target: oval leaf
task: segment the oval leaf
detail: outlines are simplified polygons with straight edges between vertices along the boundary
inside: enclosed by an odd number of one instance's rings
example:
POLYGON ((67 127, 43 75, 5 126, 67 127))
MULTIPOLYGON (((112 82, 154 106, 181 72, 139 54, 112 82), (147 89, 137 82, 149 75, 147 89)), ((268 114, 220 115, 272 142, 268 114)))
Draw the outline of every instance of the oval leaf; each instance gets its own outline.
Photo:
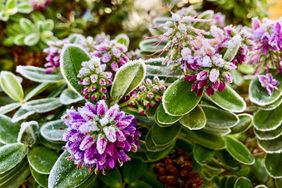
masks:
POLYGON ((211 134, 201 131, 192 131, 188 129, 185 129, 186 139, 191 141, 192 142, 196 143, 202 146, 212 150, 220 150, 225 148, 226 144, 226 143, 223 137, 216 135, 211 134))
POLYGON ((43 113, 51 111, 58 108, 63 105, 60 102, 59 98, 42 98, 44 99, 39 99, 30 101, 26 103, 22 106, 22 108, 29 111, 33 111, 39 113, 43 113))
POLYGON ((67 44, 69 45, 65 45, 61 53, 60 62, 61 71, 63 76, 65 80, 71 88, 79 94, 80 94, 81 90, 82 90, 82 86, 78 84, 78 80, 77 76, 79 71, 81 67, 81 63, 84 61, 89 61, 90 57, 85 50, 78 46, 73 44, 67 44))
POLYGON ((138 87, 145 77, 146 73, 146 68, 144 62, 141 60, 135 60, 137 61, 132 61, 127 63, 120 68, 119 69, 116 73, 110 93, 113 101, 112 102, 114 103, 124 96, 137 87, 138 87))
POLYGON ((259 140, 272 140, 277 138, 282 135, 282 125, 279 126, 279 127, 274 130, 268 131, 261 131, 254 129, 254 132, 256 136, 257 136, 259 140))
POLYGON ((231 134, 243 133, 244 132, 249 129, 252 125, 253 117, 251 115, 247 114, 240 114, 238 115, 239 121, 239 123, 235 125, 235 126, 231 128, 231 134))
POLYGON ((196 162, 200 164, 204 164, 212 160, 214 156, 214 151, 201 146, 197 144, 195 144, 193 148, 193 156, 196 162))
POLYGON ((235 126, 239 121, 239 118, 234 114, 230 112, 219 109, 212 106, 201 106, 205 113, 207 120, 206 126, 208 127, 215 128, 231 128, 235 126))
POLYGON ((84 182, 90 175, 88 172, 88 168, 84 167, 85 168, 77 168, 73 161, 70 161, 66 159, 71 155, 66 151, 61 154, 61 155, 56 162, 51 170, 48 180, 48 188, 60 188, 71 187, 75 187, 84 182))
POLYGON ((163 96, 163 106, 166 113, 172 116, 180 116, 184 115, 188 113, 195 108, 201 99, 201 97, 196 96, 196 93, 191 91, 191 84, 186 81, 183 79, 179 79, 170 85, 165 92, 163 96))
POLYGON ((19 143, 15 143, 13 144, 8 144, 4 146, 0 147, 0 174, 5 172, 11 169, 21 162, 27 153, 28 149, 27 148, 24 144, 19 143))
POLYGON ((49 174, 59 155, 58 153, 45 147, 41 146, 34 146, 29 152, 27 156, 30 165, 37 173, 44 174, 49 174))
POLYGON ((20 129, 20 128, 19 124, 14 124, 9 117, 2 115, 0 115, 0 143, 5 144, 12 143, 16 143, 17 141, 17 136, 20 129))
POLYGON ((234 138, 230 137, 225 137, 227 146, 226 149, 231 156, 239 162, 248 165, 252 165, 255 161, 254 157, 252 155, 246 146, 239 141, 234 138))
POLYGON ((160 127, 164 127, 169 126, 177 122, 181 117, 182 116, 171 116, 166 113, 165 112, 165 111, 162 104, 160 104, 157 109, 156 114, 156 120, 159 124, 160 127))
MULTIPOLYGON (((279 99, 279 98, 282 94, 282 84, 281 84, 280 84, 278 89, 274 91, 273 95, 270 96, 267 92, 265 88, 262 87, 258 79, 258 77, 257 77, 251 81, 249 88, 249 95, 251 102, 252 102, 260 106, 263 106, 268 105, 274 102, 279 99)), ((275 76, 275 80, 276 79, 281 83, 282 79, 282 77, 280 74, 279 76, 275 76)))
POLYGON ((264 131, 269 131, 274 130, 279 127, 282 122, 282 117, 281 113, 282 109, 282 105, 280 105, 280 106, 273 110, 268 110, 270 111, 265 110, 261 110, 257 111, 254 115, 254 126, 257 130, 264 131))
POLYGON ((21 103, 15 102, 17 103, 11 103, 4 106, 1 106, 0 109, 0 114, 5 114, 14 110, 20 106, 21 106, 21 103))
POLYGON ((50 73, 50 74, 45 73, 45 69, 43 68, 31 66, 17 66, 17 70, 16 71, 22 75, 24 77, 35 82, 44 83, 54 83, 59 82, 63 80, 63 78, 61 74, 50 73))
POLYGON ((165 145, 169 143, 173 140, 175 139, 181 128, 181 126, 180 124, 176 124, 169 127, 160 127, 156 124, 155 124, 152 129, 151 132, 152 140, 156 145, 160 146, 165 145))
POLYGON ((253 188, 252 182, 247 178, 245 177, 239 177, 236 181, 234 185, 234 188, 253 188))
POLYGON ((191 130, 198 130, 204 128, 204 127, 206 124, 207 120, 205 114, 203 110, 200 106, 195 107, 192 111, 187 114, 183 116, 182 117, 179 122, 181 124, 185 127, 191 130))
POLYGON ((265 166, 267 171, 271 177, 276 178, 282 178, 282 167, 281 169, 282 161, 282 153, 276 154, 267 154, 265 158, 265 166))
POLYGON ((82 97, 72 90, 68 89, 66 89, 61 93, 60 98, 60 102, 65 105, 67 105, 78 102, 84 99, 82 98, 84 97, 82 97))
POLYGON ((258 138, 258 145, 267 153, 278 153, 282 152, 282 136, 280 136, 276 138, 271 140, 259 140, 258 138))
POLYGON ((0 85, 3 91, 12 99, 19 102, 23 101, 24 95, 23 89, 19 81, 15 75, 13 73, 5 71, 2 71, 0 77, 0 85))
POLYGON ((50 121, 42 125, 40 132, 44 139, 49 140, 49 141, 54 142, 63 141, 63 135, 65 134, 67 126, 66 126, 62 120, 58 120, 54 121, 50 121))
POLYGON ((211 96, 206 95, 211 101, 223 109, 228 111, 237 113, 242 112, 246 109, 246 104, 243 98, 235 91, 229 86, 227 86, 223 92, 215 92, 215 94, 211 96))

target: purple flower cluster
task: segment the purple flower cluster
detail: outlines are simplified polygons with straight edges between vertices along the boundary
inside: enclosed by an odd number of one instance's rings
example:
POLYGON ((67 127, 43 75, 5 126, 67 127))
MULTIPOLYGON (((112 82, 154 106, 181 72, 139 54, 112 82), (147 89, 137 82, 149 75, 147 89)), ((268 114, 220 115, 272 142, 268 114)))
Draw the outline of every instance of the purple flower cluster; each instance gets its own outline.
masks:
POLYGON ((267 91, 270 96, 271 96, 276 88, 277 90, 280 83, 277 80, 273 78, 272 74, 268 73, 265 75, 259 75, 258 77, 262 87, 266 88, 267 91))
POLYGON ((31 4, 34 10, 38 10, 41 11, 45 9, 52 1, 53 0, 30 0, 30 4, 31 4))
POLYGON ((62 40, 52 41, 48 42, 48 48, 44 49, 44 51, 43 52, 47 54, 46 60, 47 62, 44 66, 46 67, 45 72, 47 73, 51 73, 56 72, 58 68, 60 65, 60 54, 64 45, 68 43, 68 39, 66 39, 62 40))
POLYGON ((129 152, 136 152, 139 146, 138 137, 140 136, 140 132, 136 128, 137 121, 134 116, 125 114, 126 113, 120 110, 117 104, 109 108, 103 99, 95 104, 87 103, 82 107, 81 107, 76 110, 72 108, 68 110, 66 115, 62 117, 65 123, 68 127, 65 135, 65 139, 67 142, 65 148, 71 154, 70 159, 78 166, 86 166, 90 169, 95 168, 96 175, 100 170, 104 175, 106 169, 113 169, 117 165, 122 166, 124 162, 130 160, 130 157, 126 154, 129 152))
POLYGON ((124 100, 126 104, 135 108, 137 108, 139 114, 141 115, 145 115, 148 111, 156 108, 161 102, 163 94, 166 89, 166 86, 164 80, 160 80, 158 77, 154 77, 151 81, 151 79, 146 79, 138 88, 134 90, 127 96, 126 96, 124 100))
POLYGON ((252 63, 258 64, 257 73, 258 74, 265 71, 268 74, 259 76, 260 84, 261 82, 262 87, 266 88, 269 95, 272 95, 274 90, 278 86, 279 82, 273 79, 273 75, 270 75, 270 69, 274 69, 276 74, 279 74, 282 70, 282 59, 281 61, 282 53, 282 20, 273 21, 268 19, 263 19, 261 23, 258 19, 253 19, 252 29, 253 35, 253 40, 255 44, 255 49, 253 50, 249 60, 252 63))
POLYGON ((228 27, 223 30, 212 25, 210 32, 209 38, 198 36, 191 40, 189 47, 182 48, 181 53, 181 67, 184 73, 184 79, 192 83, 192 91, 196 91, 198 96, 202 95, 205 90, 208 95, 213 95, 217 91, 223 91, 225 88, 227 83, 232 83, 232 78, 231 71, 237 69, 237 64, 245 62, 249 48, 247 44, 249 44, 249 40, 248 37, 243 30, 239 32, 232 28, 228 27))
POLYGON ((82 67, 79 71, 78 77, 80 80, 79 79, 79 84, 83 86, 82 94, 83 94, 85 99, 90 100, 93 102, 95 102, 102 99, 106 99, 107 97, 107 87, 111 85, 112 83, 112 73, 110 72, 105 72, 106 66, 105 64, 101 64, 100 59, 96 57, 92 57, 89 61, 82 62, 82 67))
POLYGON ((94 52, 90 54, 101 59, 101 62, 106 64, 108 65, 107 70, 109 70, 115 72, 123 65, 129 61, 128 57, 126 55, 127 47, 123 45, 118 43, 114 40, 110 40, 112 41, 106 41, 94 46, 94 52))

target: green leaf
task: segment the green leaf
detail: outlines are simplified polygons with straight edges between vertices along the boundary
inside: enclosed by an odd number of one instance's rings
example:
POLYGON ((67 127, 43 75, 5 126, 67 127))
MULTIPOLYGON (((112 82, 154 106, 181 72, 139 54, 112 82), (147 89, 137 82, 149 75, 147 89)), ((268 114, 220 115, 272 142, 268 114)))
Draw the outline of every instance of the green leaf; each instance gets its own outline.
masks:
POLYGON ((130 183, 135 181, 142 176, 145 172, 147 165, 145 163, 140 160, 136 159, 132 159, 132 160, 124 164, 122 168, 122 173, 124 180, 126 183, 130 183), (139 170, 136 170, 137 169, 139 170))
POLYGON ((22 107, 20 108, 19 108, 15 114, 13 116, 11 121, 14 123, 18 122, 24 119, 25 119, 36 112, 32 111, 28 111, 22 108, 22 107))
POLYGON ((36 143, 38 129, 39 127, 38 122, 34 121, 31 121, 27 122, 23 122, 21 125, 20 132, 19 130, 17 141, 18 143, 22 143, 28 145, 26 146, 31 146, 36 143))
POLYGON ((33 170, 34 169, 37 173, 44 174, 49 174, 59 155, 58 153, 45 147, 41 146, 34 146, 29 152, 27 156, 28 160, 29 163, 33 170))
POLYGON ((39 67, 29 66, 17 66, 17 70, 16 71, 26 78, 35 82, 44 83, 54 83, 58 82, 63 81, 63 78, 61 74, 50 73, 50 74, 45 73, 45 69, 39 67))
POLYGON ((21 103, 15 102, 16 103, 11 103, 4 106, 1 106, 0 109, 0 114, 5 114, 14 110, 21 106, 21 103))
POLYGON ((24 97, 24 94, 23 89, 20 83, 14 74, 10 72, 6 71, 2 71, 0 77, 0 85, 3 91, 12 99, 16 101, 22 102, 24 97))
POLYGON ((229 86, 227 86, 223 92, 215 92, 215 94, 211 96, 206 95, 211 101, 223 109, 228 111, 237 113, 245 111, 246 107, 246 104, 243 98, 235 91, 229 86))
POLYGON ((33 178, 34 178, 37 183, 43 187, 48 187, 48 175, 44 174, 41 174, 37 172, 32 168, 30 168, 31 173, 33 178))
POLYGON ((278 153, 282 152, 282 136, 280 136, 276 138, 271 140, 259 140, 258 138, 258 145, 267 153, 278 153))
POLYGON ((28 2, 30 1, 25 1, 23 2, 18 2, 17 9, 18 7, 18 12, 27 14, 31 12, 33 9, 30 3, 28 2))
POLYGON ((136 60, 127 63, 120 68, 119 69, 116 73, 112 86, 111 91, 110 93, 113 101, 111 102, 115 103, 116 102, 124 96, 129 93, 134 89, 139 86, 145 77, 146 73, 146 68, 144 62, 141 60, 136 60))
POLYGON ((39 94, 48 88, 50 85, 49 83, 42 83, 32 89, 26 96, 24 100, 27 101, 33 97, 39 94))
POLYGON ((145 138, 145 143, 147 151, 152 152, 157 152, 162 151, 170 146, 174 140, 172 140, 164 145, 156 145, 152 139, 151 130, 149 130, 145 138))
POLYGON ((201 106, 205 113, 207 120, 206 127, 217 128, 230 128, 234 127, 238 122, 239 124, 239 118, 234 114, 230 112, 219 109, 212 106, 203 106, 205 105, 201 106))
POLYGON ((186 114, 193 110, 197 105, 201 99, 201 97, 196 96, 196 93, 191 91, 191 84, 186 81, 183 79, 179 79, 169 86, 165 92, 163 96, 163 106, 166 113, 172 116, 181 116, 186 114))
POLYGON ((78 102, 84 99, 82 98, 84 97, 82 97, 72 90, 68 89, 66 89, 61 93, 60 98, 60 102, 65 105, 67 105, 78 102))
POLYGON ((276 178, 282 178, 282 171, 281 167, 282 163, 282 153, 277 153, 273 154, 267 154, 265 158, 265 166, 267 171, 271 177, 276 178))
POLYGON ((40 34, 38 33, 32 33, 28 35, 27 35, 24 40, 24 44, 28 46, 33 46, 39 42, 40 38, 40 34))
POLYGON ((165 145, 169 143, 175 139, 181 128, 181 126, 180 124, 176 124, 169 127, 160 127, 156 124, 155 124, 152 129, 151 132, 152 140, 156 145, 161 146, 165 145))
POLYGON ((0 143, 6 144, 11 143, 16 143, 17 141, 17 136, 20 129, 19 124, 14 124, 9 117, 2 115, 0 115, 0 143))
POLYGON ((126 45, 124 46, 128 47, 130 42, 129 37, 125 34, 120 34, 116 36, 114 40, 118 43, 121 44, 126 45))
POLYGON ((181 117, 182 116, 171 116, 166 113, 165 112, 165 111, 162 104, 160 104, 157 109, 156 114, 156 120, 158 124, 159 122, 159 126, 162 127, 170 126, 178 121, 181 117))
POLYGON ((109 170, 106 175, 103 175, 103 174, 99 176, 99 179, 106 185, 112 188, 118 188, 122 187, 122 178, 118 168, 114 168, 114 169, 109 170))
POLYGON ((231 62, 237 54, 242 42, 242 39, 240 35, 236 35, 229 40, 231 41, 228 41, 227 46, 227 50, 224 55, 223 58, 224 59, 229 62, 231 62))
POLYGON ((251 75, 255 73, 255 69, 253 65, 245 63, 238 65, 238 70, 243 73, 249 75, 251 75))
POLYGON ((279 127, 282 122, 282 118, 281 113, 282 109, 282 105, 280 105, 280 106, 273 110, 268 110, 270 111, 265 110, 261 110, 257 111, 254 115, 254 126, 257 130, 264 131, 269 131, 274 130, 279 127))
MULTIPOLYGON (((270 96, 267 92, 265 88, 262 87, 258 79, 258 77, 257 77, 251 81, 249 88, 249 97, 252 103, 262 106, 268 105, 275 102, 275 101, 279 99, 279 98, 282 94, 282 84, 279 85, 278 89, 274 91, 273 95, 270 96)), ((280 83, 282 80, 282 76, 280 75, 278 76, 274 76, 275 80, 276 78, 280 83)))
POLYGON ((163 158, 167 156, 174 147, 175 143, 176 142, 171 142, 173 143, 169 143, 171 144, 163 150, 155 152, 146 151, 146 155, 148 159, 148 162, 153 162, 158 161, 163 158))
POLYGON ((239 177, 236 181, 234 185, 234 188, 253 188, 252 182, 247 178, 245 177, 239 177))
POLYGON ((195 144, 193 148, 193 156, 196 162, 202 165, 212 160, 214 156, 214 151, 201 146, 197 144, 195 144))
POLYGON ((238 115, 239 121, 239 123, 235 125, 235 126, 231 128, 231 134, 243 133, 244 132, 249 129, 252 125, 253 117, 249 114, 240 114, 238 115))
POLYGON ((21 166, 22 167, 16 170, 10 177, 5 180, 5 182, 1 183, 0 182, 0 187, 11 188, 20 187, 27 179, 30 174, 30 171, 28 167, 28 163, 26 162, 21 166))
POLYGON ((75 187, 79 185, 85 181, 90 175, 88 172, 88 168, 87 167, 81 168, 77 168, 73 161, 70 161, 66 159, 71 155, 66 151, 61 154, 61 155, 55 163, 51 170, 48 180, 48 187, 51 188, 60 188, 71 187, 75 187))
POLYGON ((206 126, 202 129, 203 131, 211 134, 220 135, 224 136, 225 135, 229 134, 231 131, 231 129, 230 128, 218 127, 213 127, 208 125, 206 126))
POLYGON ((21 162, 27 153, 28 149, 27 148, 24 144, 19 143, 15 143, 13 144, 8 144, 1 147, 0 148, 0 174, 1 174, 11 169, 21 162))
POLYGON ((39 113, 43 113, 51 111, 58 108, 63 105, 60 102, 59 98, 44 98, 42 99, 38 99, 30 101, 26 103, 22 106, 22 108, 29 111, 33 111, 39 113))
POLYGON ((185 139, 190 140, 190 141, 195 143, 212 150, 220 150, 225 148, 226 144, 225 139, 222 137, 218 135, 215 135, 204 132, 199 130, 195 131, 192 131, 188 129, 185 129, 185 139))
POLYGON ((254 158, 246 146, 239 141, 232 137, 225 137, 227 146, 226 149, 231 156, 239 162, 246 165, 250 165, 254 164, 255 160, 254 158))
POLYGON ((70 45, 65 45, 61 53, 60 64, 62 74, 65 80, 71 88, 79 94, 81 93, 82 87, 78 82, 79 81, 77 77, 79 71, 81 67, 81 63, 84 61, 89 61, 90 57, 85 50, 78 46, 73 44, 68 44, 70 45))
POLYGON ((54 24, 53 20, 48 19, 48 20, 43 21, 41 25, 39 26, 41 26, 41 30, 44 31, 49 31, 53 30, 54 26, 54 24))
POLYGON ((67 126, 66 126, 62 120, 57 120, 55 121, 50 121, 42 125, 41 130, 40 128, 40 132, 42 136, 42 137, 49 141, 54 142, 64 141, 63 140, 63 135, 65 134, 67 126))
POLYGON ((207 120, 205 114, 203 110, 200 106, 195 107, 192 111, 187 114, 183 116, 182 117, 179 122, 185 127, 191 130, 198 130, 204 128, 204 127, 206 124, 207 120))
POLYGON ((282 125, 279 126, 279 127, 274 130, 268 131, 261 131, 254 129, 254 132, 256 136, 259 140, 272 140, 277 138, 282 135, 282 125))
POLYGON ((165 43, 162 43, 158 45, 156 44, 160 41, 157 39, 147 39, 142 41, 141 41, 139 45, 139 47, 141 51, 141 52, 152 53, 156 52, 163 49, 165 45, 163 44, 165 43))
POLYGON ((36 28, 34 24, 28 19, 24 18, 21 18, 19 24, 20 22, 20 28, 21 26, 22 30, 28 33, 34 32, 36 28))

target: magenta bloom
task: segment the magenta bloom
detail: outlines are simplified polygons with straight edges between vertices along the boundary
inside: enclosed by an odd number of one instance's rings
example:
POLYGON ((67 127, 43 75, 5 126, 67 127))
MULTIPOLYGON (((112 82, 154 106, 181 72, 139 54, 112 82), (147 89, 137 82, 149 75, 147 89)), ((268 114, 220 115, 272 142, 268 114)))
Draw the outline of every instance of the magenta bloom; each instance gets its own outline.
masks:
POLYGON ((275 79, 273 78, 272 74, 268 73, 265 75, 259 75, 259 82, 260 82, 262 87, 266 88, 267 91, 270 96, 272 95, 275 89, 279 89, 276 87, 278 87, 280 83, 275 79))
POLYGON ((45 72, 48 73, 52 73, 56 71, 56 70, 60 65, 60 54, 62 49, 64 45, 64 44, 68 43, 68 40, 66 39, 64 40, 62 40, 52 41, 48 43, 49 47, 45 49, 44 50, 43 52, 47 54, 46 60, 47 62, 44 66, 46 67, 45 72))
POLYGON ((125 114, 126 113, 120 110, 117 104, 109 108, 103 99, 95 104, 87 103, 82 107, 81 107, 76 110, 72 108, 68 110, 66 115, 62 117, 65 123, 68 127, 67 131, 65 135, 66 144, 65 149, 71 154, 70 159, 78 166, 86 166, 90 169, 95 168, 96 175, 100 170, 104 175, 106 169, 113 169, 117 165, 122 166, 124 162, 130 160, 130 157, 126 154, 129 152, 136 152, 139 145, 138 138, 140 134, 136 127, 137 122, 134 116, 125 114))
POLYGON ((52 1, 53 0, 30 0, 30 4, 31 4, 34 10, 38 10, 40 11, 45 9, 52 1))

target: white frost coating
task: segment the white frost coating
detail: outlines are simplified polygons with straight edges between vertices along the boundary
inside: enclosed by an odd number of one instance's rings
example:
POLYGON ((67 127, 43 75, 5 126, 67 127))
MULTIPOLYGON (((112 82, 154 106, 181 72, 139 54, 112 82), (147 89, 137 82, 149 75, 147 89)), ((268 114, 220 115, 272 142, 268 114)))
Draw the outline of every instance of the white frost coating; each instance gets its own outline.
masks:
MULTIPOLYGON (((133 90, 139 86, 142 82, 144 79, 146 75, 146 66, 143 60, 142 59, 138 59, 138 60, 129 61, 129 62, 120 67, 116 73, 115 77, 113 81, 112 87, 110 93, 111 96, 113 96, 113 89, 115 88, 116 82, 117 79, 119 74, 124 71, 129 67, 131 66, 132 67, 135 65, 141 65, 141 68, 142 66, 144 72, 142 76, 141 81, 133 88, 131 89, 133 90)), ((123 96, 131 84, 133 79, 128 83, 128 84, 126 89, 124 91, 121 96, 117 96, 119 97, 123 96)), ((116 99, 119 100, 119 99, 120 98, 116 99)))
POLYGON ((39 128, 38 122, 34 121, 28 121, 30 122, 25 122, 21 124, 21 126, 20 130, 18 134, 17 142, 20 143, 22 143, 21 140, 24 133, 26 132, 31 136, 35 143, 36 137, 33 127, 34 125, 36 130, 37 129, 39 128))
POLYGON ((66 89, 61 93, 61 94, 59 98, 61 103, 65 105, 67 105, 78 102, 84 99, 82 98, 84 97, 82 97, 72 90, 66 89), (72 95, 77 95, 75 96, 70 96, 72 95), (74 93, 71 93, 72 92, 74 93), (74 97, 76 98, 73 98, 74 97))
POLYGON ((56 142, 60 141, 64 141, 63 138, 63 136, 66 131, 67 130, 62 130, 58 128, 57 130, 56 125, 59 125, 64 124, 62 120, 57 120, 55 121, 48 122, 44 124, 43 124, 41 128, 40 129, 40 134, 47 140, 56 142))
POLYGON ((125 34, 122 33, 122 34, 117 35, 114 40, 119 43, 118 40, 123 39, 127 42, 126 43, 125 45, 128 47, 130 42, 129 37, 125 34))
POLYGON ((226 47, 227 49, 227 50, 224 55, 224 59, 227 61, 232 61, 236 55, 241 45, 242 39, 240 35, 235 35, 228 43, 226 47))
POLYGON ((70 88, 80 96, 82 97, 81 94, 77 91, 76 90, 68 80, 67 78, 63 67, 64 63, 63 59, 63 55, 68 47, 76 47, 81 49, 79 50, 81 50, 90 57, 89 53, 84 49, 80 46, 75 44, 65 44, 63 48, 60 55, 60 70, 64 79, 70 88))
POLYGON ((22 105, 22 108, 25 110, 30 111, 34 111, 39 113, 43 113, 51 111, 61 106, 63 106, 62 105, 59 100, 59 98, 44 98, 42 99, 38 99, 30 101, 22 105))

